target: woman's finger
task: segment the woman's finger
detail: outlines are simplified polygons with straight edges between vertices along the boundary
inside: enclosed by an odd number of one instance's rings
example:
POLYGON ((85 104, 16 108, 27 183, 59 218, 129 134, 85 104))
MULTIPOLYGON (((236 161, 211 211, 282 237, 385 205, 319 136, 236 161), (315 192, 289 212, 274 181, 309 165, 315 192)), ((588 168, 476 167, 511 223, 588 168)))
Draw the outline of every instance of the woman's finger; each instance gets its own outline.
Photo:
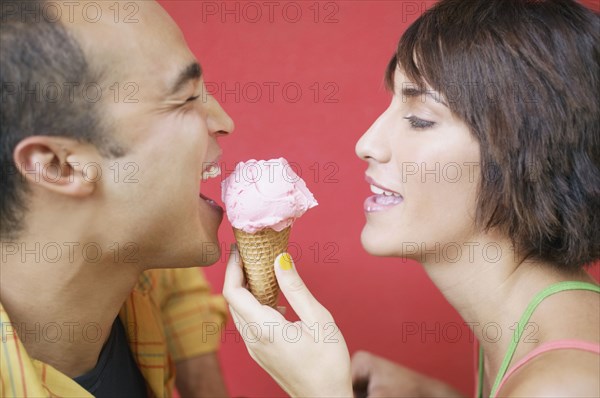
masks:
POLYGON ((245 322, 259 322, 272 320, 274 316, 278 320, 284 320, 282 316, 275 310, 269 307, 261 305, 258 301, 244 286, 245 282, 240 255, 236 245, 232 247, 231 254, 228 261, 223 289, 223 295, 229 304, 245 322))
POLYGON ((353 384, 359 388, 364 387, 363 384, 368 384, 371 374, 371 370, 373 366, 373 357, 370 353, 363 351, 358 351, 352 356, 351 363, 351 368, 352 380, 353 384))
POLYGON ((317 301, 308 289, 298 274, 292 258, 288 253, 281 253, 275 260, 274 266, 278 282, 282 292, 291 306, 302 321, 310 325, 317 323, 325 324, 332 321, 332 318, 328 311, 317 301))
POLYGON ((234 288, 243 287, 245 283, 245 279, 242 267, 242 262, 237 245, 233 243, 230 248, 230 254, 227 265, 226 269, 226 273, 224 283, 224 292, 228 288, 234 288))
POLYGON ((259 335, 256 333, 260 333, 262 336, 263 331, 258 329, 257 328, 257 324, 255 323, 250 324, 247 322, 230 306, 229 308, 236 328, 242 338, 246 343, 251 342, 257 342, 259 339, 259 335))

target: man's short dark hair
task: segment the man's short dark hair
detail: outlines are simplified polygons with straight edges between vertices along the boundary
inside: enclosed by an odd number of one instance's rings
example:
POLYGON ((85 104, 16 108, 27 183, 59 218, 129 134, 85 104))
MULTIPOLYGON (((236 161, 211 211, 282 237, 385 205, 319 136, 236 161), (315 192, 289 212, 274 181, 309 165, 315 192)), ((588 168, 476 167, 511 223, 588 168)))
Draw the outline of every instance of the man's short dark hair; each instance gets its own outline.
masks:
POLYGON ((548 262, 565 270, 575 270, 600 258, 600 131, 599 127, 600 59, 600 26, 598 16, 572 0, 472 0, 442 0, 426 12, 405 32, 387 69, 386 82, 392 88, 394 73, 398 65, 409 79, 425 91, 428 85, 445 97, 452 112, 465 122, 480 144, 481 172, 476 218, 477 226, 485 230, 496 228, 510 237, 517 252, 525 257, 548 262))
POLYGON ((102 134, 102 126, 99 108, 82 90, 87 82, 97 82, 97 75, 90 66, 79 44, 60 21, 51 21, 43 10, 45 2, 36 0, 28 1, 1 1, 0 50, 1 105, 0 110, 0 174, 2 179, 0 191, 0 237, 11 239, 23 228, 22 220, 27 208, 27 184, 16 168, 13 159, 13 153, 17 144, 26 137, 34 135, 47 135, 67 137, 94 144, 105 149, 107 137, 102 134))

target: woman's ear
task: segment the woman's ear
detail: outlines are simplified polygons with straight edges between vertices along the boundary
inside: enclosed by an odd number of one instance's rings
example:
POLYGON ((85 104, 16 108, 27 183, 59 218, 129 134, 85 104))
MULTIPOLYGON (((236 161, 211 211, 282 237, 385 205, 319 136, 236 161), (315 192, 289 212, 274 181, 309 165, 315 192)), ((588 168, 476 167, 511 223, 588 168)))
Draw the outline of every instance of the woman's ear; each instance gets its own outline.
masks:
POLYGON ((100 166, 92 152, 85 148, 91 144, 83 144, 75 140, 63 137, 41 136, 30 136, 19 142, 13 153, 13 160, 23 179, 35 186, 50 190, 56 193, 74 197, 84 197, 90 195, 94 190, 99 177, 100 166))

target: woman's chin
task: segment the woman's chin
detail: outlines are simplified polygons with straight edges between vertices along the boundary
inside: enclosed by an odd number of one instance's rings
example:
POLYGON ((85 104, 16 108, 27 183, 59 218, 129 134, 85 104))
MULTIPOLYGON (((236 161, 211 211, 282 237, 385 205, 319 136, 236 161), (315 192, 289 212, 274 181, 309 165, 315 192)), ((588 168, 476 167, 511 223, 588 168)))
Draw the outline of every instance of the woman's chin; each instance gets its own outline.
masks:
POLYGON ((386 241, 385 237, 382 238, 381 234, 377 234, 370 230, 368 226, 365 226, 361 234, 361 243, 364 249, 370 254, 374 256, 389 257, 393 257, 397 256, 397 249, 392 242, 386 241))

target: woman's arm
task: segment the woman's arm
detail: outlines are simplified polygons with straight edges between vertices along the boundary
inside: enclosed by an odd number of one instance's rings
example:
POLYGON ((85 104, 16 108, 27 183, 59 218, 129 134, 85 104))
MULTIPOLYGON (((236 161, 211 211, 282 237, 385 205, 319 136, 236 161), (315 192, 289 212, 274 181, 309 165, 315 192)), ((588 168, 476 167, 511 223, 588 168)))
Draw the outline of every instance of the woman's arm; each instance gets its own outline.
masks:
POLYGON ((367 352, 359 351, 352 356, 352 374, 354 393, 357 398, 364 397, 432 397, 457 398, 463 395, 447 384, 419 373, 367 352))
POLYGON ((230 310, 236 326, 240 333, 252 358, 291 396, 314 397, 352 397, 352 390, 349 355, 345 341, 332 316, 313 296, 299 276, 289 255, 279 255, 275 261, 275 272, 282 292, 300 319, 298 322, 289 322, 277 311, 270 307, 261 305, 247 289, 237 248, 234 249, 228 262, 223 290, 223 294, 230 306, 230 310))

